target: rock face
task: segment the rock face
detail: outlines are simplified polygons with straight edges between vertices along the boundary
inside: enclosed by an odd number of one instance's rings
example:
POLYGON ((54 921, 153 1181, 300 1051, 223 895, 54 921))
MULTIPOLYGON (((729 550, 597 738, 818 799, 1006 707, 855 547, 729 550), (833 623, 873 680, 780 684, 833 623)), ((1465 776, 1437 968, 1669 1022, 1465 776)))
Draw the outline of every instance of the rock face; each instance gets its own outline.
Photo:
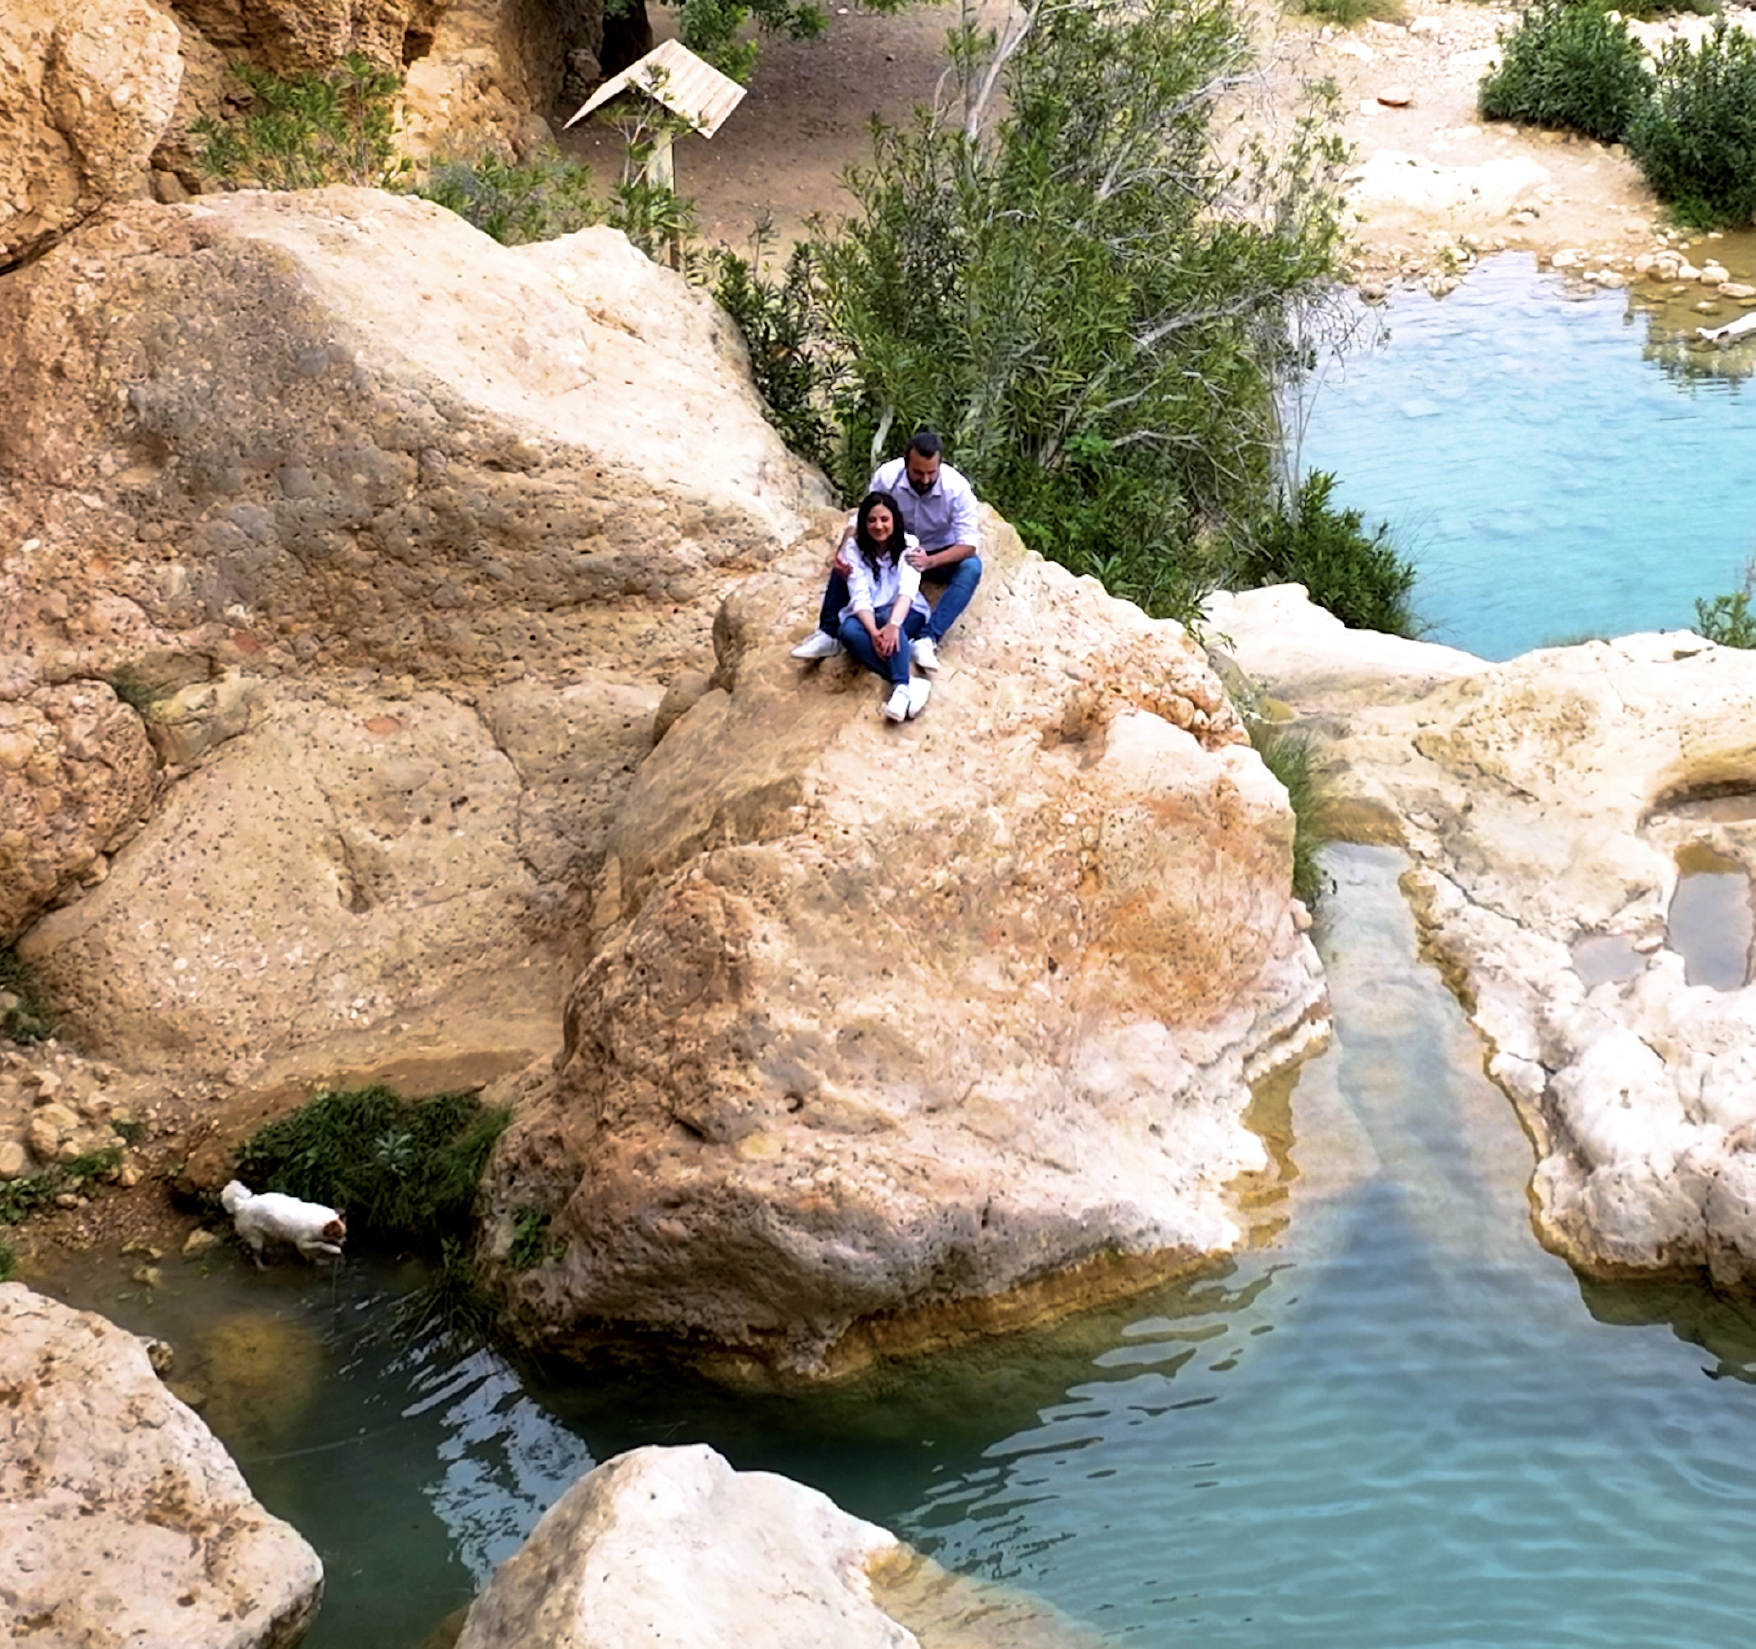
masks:
POLYGON ((39 924, 23 945, 67 1028, 97 1048, 206 1070, 407 1034, 413 1017, 496 1037, 516 1019, 525 1055, 552 1044, 575 895, 602 863, 610 818, 650 746, 664 688, 710 661, 710 617, 725 591, 796 538, 828 496, 763 420, 733 327, 708 301, 605 230, 509 252, 437 207, 345 188, 304 196, 232 195, 192 208, 143 207, 88 230, 0 284, 0 664, 0 942, 109 875, 111 883, 39 924), (117 702, 105 680, 125 673, 147 690, 141 715, 117 702), (142 831, 157 782, 165 801, 142 831))
POLYGON ((1715 647, 1684 631, 1538 652, 1505 664, 1460 668, 1458 654, 1399 643, 1407 663, 1400 689, 1383 675, 1383 638, 1356 636, 1281 591, 1234 597, 1215 613, 1246 668, 1333 735, 1336 779, 1363 814, 1404 842, 1417 864, 1407 883, 1432 943, 1461 977, 1466 1006, 1493 1049, 1488 1070, 1515 1101, 1537 1143, 1536 1221, 1545 1241, 1585 1270, 1610 1276, 1705 1267, 1724 1285, 1756 1280, 1756 993, 1749 981, 1750 876, 1756 875, 1756 774, 1748 732, 1756 713, 1756 654, 1715 647), (1722 874, 1700 935, 1673 913, 1680 885, 1704 868, 1722 874), (1715 986, 1686 952, 1731 940, 1730 969, 1715 986), (1358 652, 1377 705, 1337 687, 1358 652))
POLYGON ((178 29, 167 16, 142 0, 42 0, 0 11, 0 270, 39 254, 110 201, 132 198, 145 192, 149 158, 173 115, 182 76, 178 29))
POLYGON ((735 1471, 713 1449, 645 1447, 615 1458, 582 1478, 550 1509, 522 1548, 503 1564, 467 1614, 457 1649, 628 1649, 657 1642, 692 1649, 917 1649, 922 1640, 951 1649, 1068 1649, 1096 1642, 1040 1607, 923 1564, 886 1530, 853 1518, 816 1491, 769 1473, 735 1471), (921 1639, 905 1622, 918 1622, 921 1639))
POLYGON ((550 1348, 570 1349, 607 1324, 725 1349, 735 1366, 811 1376, 850 1368, 873 1353, 1105 1297, 1235 1245, 1240 1235, 1222 1187, 1266 1158, 1241 1119, 1249 1077, 1322 1033, 1327 1005, 1290 883, 1291 815, 1191 639, 1027 552, 990 517, 983 588, 952 641, 929 710, 902 730, 880 719, 878 683, 843 659, 810 673, 786 656, 819 598, 820 554, 744 586, 719 614, 715 685, 665 736, 618 816, 597 900, 598 948, 569 997, 564 1056, 550 1096, 524 1118, 490 1173, 501 1255, 526 1209, 550 1216, 547 1258, 503 1277, 519 1330, 550 1348))
POLYGON ((0 1586, 9 1638, 51 1645, 122 1643, 180 1644, 193 1649, 277 1649, 296 1643, 312 1621, 321 1591, 323 1570, 315 1553, 288 1525, 268 1515, 252 1497, 239 1471, 204 1425, 160 1385, 142 1342, 101 1318, 67 1309, 16 1284, 0 1285, 0 1546, 0 1586))
POLYGON ((916 1640, 872 1603, 869 1569, 898 1549, 893 1535, 840 1511, 826 1496, 769 1473, 737 1473, 706 1445, 677 1448, 645 1447, 616 1458, 582 1478, 543 1518, 521 1550, 503 1564, 470 1610, 457 1649, 582 1649, 665 1642, 687 1649, 763 1643, 777 1649, 818 1649, 829 1642, 850 1649, 904 1649, 916 1640))
POLYGON ((107 873, 107 853, 136 829, 147 814, 154 794, 155 760, 140 718, 118 700, 108 684, 91 680, 42 689, 10 702, 0 695, 0 944, 16 936, 39 910, 107 873))

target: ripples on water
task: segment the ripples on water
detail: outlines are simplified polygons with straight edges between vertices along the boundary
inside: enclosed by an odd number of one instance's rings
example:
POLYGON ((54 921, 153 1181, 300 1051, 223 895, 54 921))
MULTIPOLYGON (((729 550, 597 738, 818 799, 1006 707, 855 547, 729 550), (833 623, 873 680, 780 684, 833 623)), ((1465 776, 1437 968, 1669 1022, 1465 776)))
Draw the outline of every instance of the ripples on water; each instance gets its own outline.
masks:
POLYGON ((1342 887, 1321 932, 1338 1015, 1338 1046, 1302 1071, 1292 1104, 1292 1177, 1278 1236, 1224 1271, 1052 1334, 993 1344, 813 1399, 740 1401, 634 1374, 524 1383, 488 1352, 459 1357, 386 1326, 407 1280, 355 1264, 339 1280, 226 1263, 205 1283, 144 1300, 85 1301, 177 1340, 196 1384, 220 1372, 200 1351, 215 1317, 292 1324, 272 1363, 320 1365, 294 1397, 209 1408, 261 1496, 319 1546, 332 1578, 310 1649, 410 1649, 473 1589, 585 1466, 639 1443, 708 1440, 741 1467, 778 1470, 815 1485, 963 1571, 1038 1593, 1120 1645, 1188 1644, 1205 1649, 1414 1649, 1423 1646, 1739 1649, 1749 1640, 1747 1571, 1756 1525, 1756 1319, 1696 1287, 1582 1288, 1529 1234, 1524 1193, 1531 1157, 1506 1102, 1480 1075, 1481 1048, 1436 976, 1418 963, 1391 852, 1350 848, 1328 860, 1342 887))
MULTIPOLYGON (((1732 356, 1692 355, 1671 341, 1646 350, 1649 319, 1623 292, 1571 292, 1524 255, 1506 254, 1478 266, 1456 292, 1438 302, 1417 291, 1398 293, 1383 311, 1390 335, 1385 347, 1357 350, 1327 374, 1316 396, 1303 456, 1305 464, 1337 474, 1337 501, 1391 523, 1397 543, 1420 567, 1415 603, 1437 640, 1498 660, 1556 641, 1694 625, 1694 600, 1737 589, 1756 542, 1756 382, 1731 373, 1732 356)), ((1756 355, 1756 343, 1743 343, 1736 359, 1756 355)))

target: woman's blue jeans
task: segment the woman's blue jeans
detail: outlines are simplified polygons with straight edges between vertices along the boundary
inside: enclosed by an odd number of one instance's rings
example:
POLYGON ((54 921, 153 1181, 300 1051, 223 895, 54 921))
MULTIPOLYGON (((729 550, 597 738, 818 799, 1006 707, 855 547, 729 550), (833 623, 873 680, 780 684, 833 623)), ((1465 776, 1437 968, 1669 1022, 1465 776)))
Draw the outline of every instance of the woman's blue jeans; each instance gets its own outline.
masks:
POLYGON ((868 670, 888 680, 894 685, 907 685, 911 675, 910 642, 927 629, 928 615, 911 608, 903 622, 901 643, 889 659, 880 656, 870 635, 857 615, 851 614, 841 622, 838 633, 843 646, 868 670))
MULTIPOLYGON (((983 565, 977 554, 949 566, 931 569, 923 574, 923 584, 940 588, 941 592, 923 632, 936 642, 941 642, 972 599, 981 579, 983 565)), ((819 616, 819 628, 829 635, 839 635, 838 615, 850 598, 846 576, 831 570, 819 616)))

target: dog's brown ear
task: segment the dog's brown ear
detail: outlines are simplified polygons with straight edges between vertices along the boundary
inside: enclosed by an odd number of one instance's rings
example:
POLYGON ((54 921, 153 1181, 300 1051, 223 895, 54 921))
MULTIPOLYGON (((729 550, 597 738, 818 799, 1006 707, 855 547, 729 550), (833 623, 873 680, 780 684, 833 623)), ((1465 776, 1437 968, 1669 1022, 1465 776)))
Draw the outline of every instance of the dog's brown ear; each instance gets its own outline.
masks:
POLYGON ((338 1215, 323 1228, 323 1235, 331 1241, 345 1237, 346 1229, 344 1220, 338 1215))

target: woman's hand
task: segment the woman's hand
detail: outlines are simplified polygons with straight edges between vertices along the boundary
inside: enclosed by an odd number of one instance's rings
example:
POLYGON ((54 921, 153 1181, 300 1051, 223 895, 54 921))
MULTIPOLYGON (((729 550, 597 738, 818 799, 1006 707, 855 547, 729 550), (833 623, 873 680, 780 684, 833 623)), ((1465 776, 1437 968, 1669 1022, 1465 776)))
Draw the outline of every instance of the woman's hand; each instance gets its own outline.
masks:
POLYGON ((893 621, 887 623, 874 633, 874 643, 876 650, 881 657, 888 658, 894 655, 901 643, 901 634, 899 626, 893 621))

